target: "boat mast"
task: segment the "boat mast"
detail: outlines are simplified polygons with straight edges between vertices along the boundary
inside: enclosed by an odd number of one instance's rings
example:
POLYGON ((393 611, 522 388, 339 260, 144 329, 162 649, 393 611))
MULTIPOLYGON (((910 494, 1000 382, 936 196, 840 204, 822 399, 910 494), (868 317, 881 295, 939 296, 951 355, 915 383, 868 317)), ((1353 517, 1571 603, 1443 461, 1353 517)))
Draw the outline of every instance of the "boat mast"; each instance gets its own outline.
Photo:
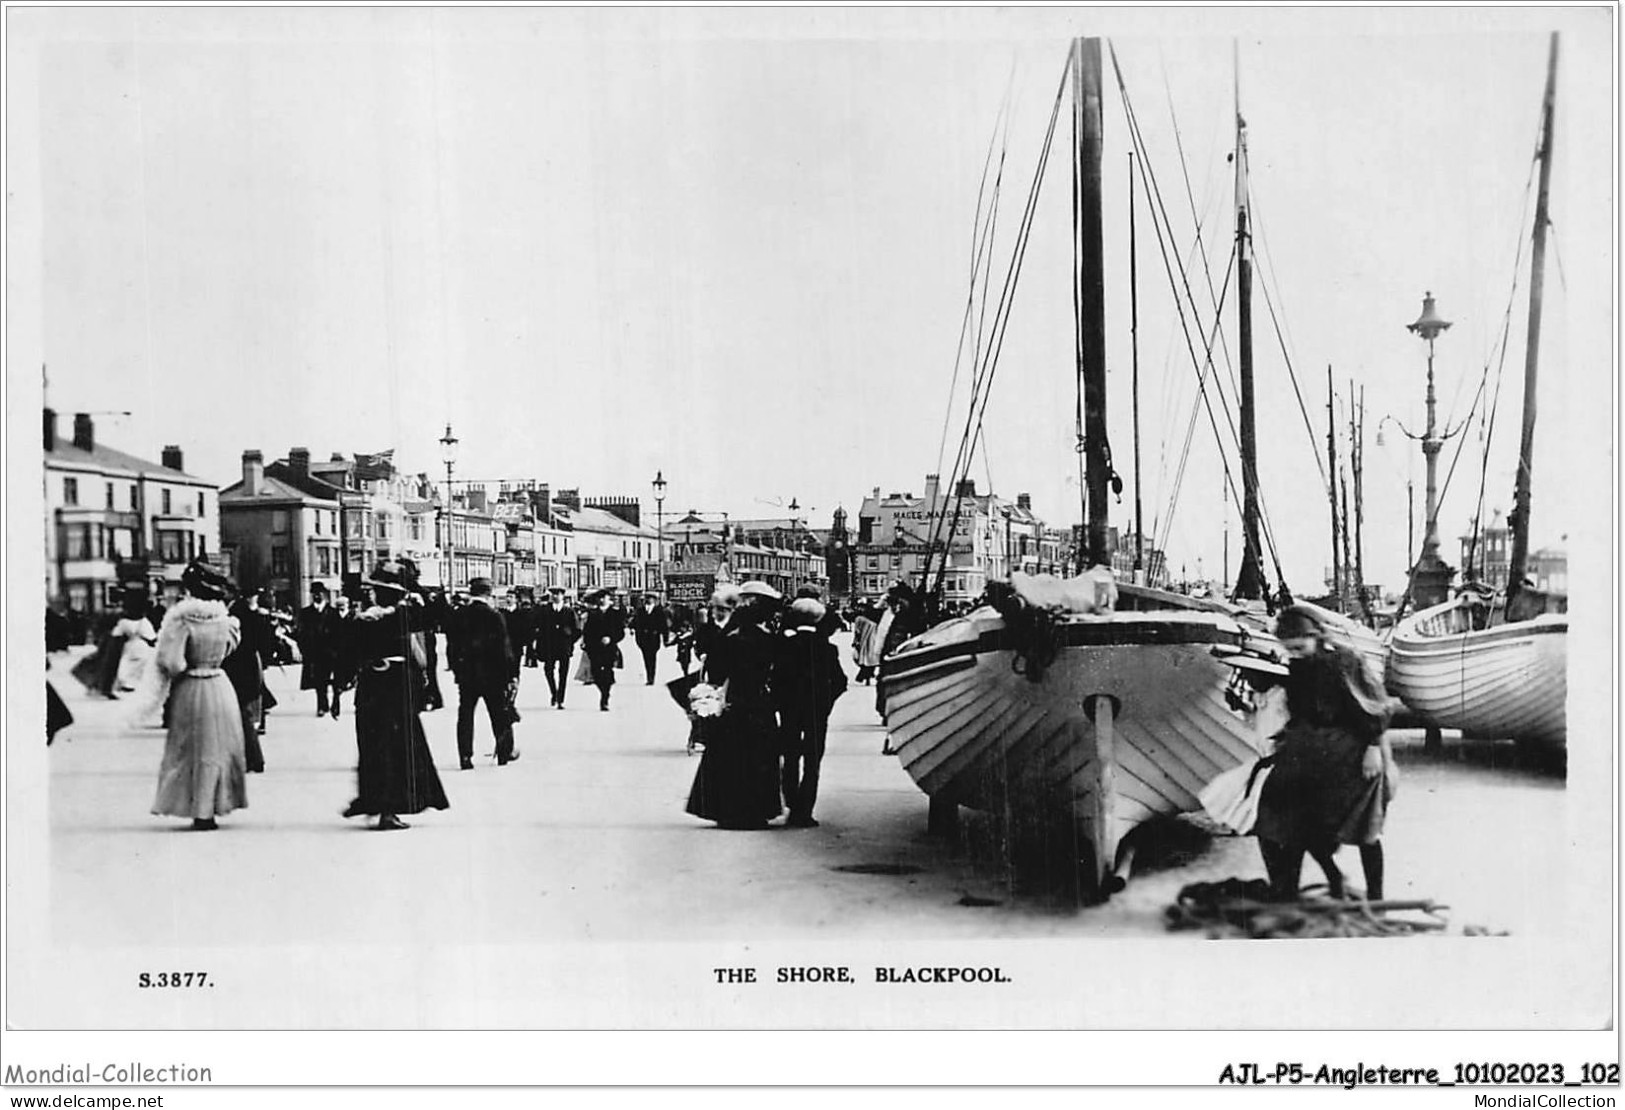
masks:
POLYGON ((1339 598, 1339 610, 1345 614, 1351 611, 1351 596, 1354 583, 1353 562, 1350 549, 1349 476, 1346 471, 1341 474, 1341 487, 1339 492, 1341 505, 1341 530, 1343 577, 1343 588, 1339 598))
POLYGON ((1087 560, 1090 565, 1111 565, 1108 544, 1108 491, 1111 477, 1106 418, 1105 323, 1102 210, 1102 151, 1103 139, 1101 51, 1099 38, 1075 39, 1073 53, 1075 110, 1078 114, 1079 147, 1075 164, 1077 209, 1075 213, 1079 252, 1079 372, 1083 387, 1087 507, 1086 538, 1087 560))
POLYGON ((1328 489, 1330 505, 1332 572, 1332 594, 1340 603, 1343 596, 1343 572, 1340 560, 1340 529, 1337 490, 1338 468, 1337 462, 1334 393, 1332 381, 1332 366, 1328 364, 1327 376, 1328 386, 1327 400, 1328 422, 1328 489))
POLYGON ((1509 522, 1513 534, 1507 588, 1509 600, 1522 590, 1526 570, 1530 526, 1532 457, 1537 403, 1537 366, 1541 322, 1544 261, 1552 146, 1554 141, 1555 92, 1558 55, 1558 35, 1554 32, 1550 40, 1548 73, 1544 92, 1539 181, 1532 246, 1529 315, 1527 330, 1523 422, 1513 508, 1509 522))
POLYGON ((1357 403, 1354 380, 1350 383, 1351 413, 1351 464, 1354 510, 1352 533, 1353 560, 1352 575, 1356 611, 1360 614, 1362 620, 1369 620, 1370 615, 1365 590, 1363 571, 1363 432, 1365 415, 1363 397, 1363 386, 1359 387, 1357 403))
POLYGON ((1263 596, 1262 577, 1259 564, 1260 555, 1251 316, 1251 262, 1248 211, 1248 191, 1246 130, 1239 106, 1239 67, 1236 78, 1236 165, 1235 188, 1238 315, 1238 354, 1240 381, 1240 443, 1243 485, 1243 551, 1234 594, 1239 599, 1257 599, 1263 596))
POLYGON ((1133 568, 1135 584, 1145 583, 1143 559, 1144 548, 1141 482, 1141 449, 1139 407, 1137 288, 1137 262, 1135 208, 1134 154, 1131 150, 1128 154, 1129 166, 1129 214, 1132 387, 1133 401, 1133 456, 1135 499, 1135 544, 1133 568))

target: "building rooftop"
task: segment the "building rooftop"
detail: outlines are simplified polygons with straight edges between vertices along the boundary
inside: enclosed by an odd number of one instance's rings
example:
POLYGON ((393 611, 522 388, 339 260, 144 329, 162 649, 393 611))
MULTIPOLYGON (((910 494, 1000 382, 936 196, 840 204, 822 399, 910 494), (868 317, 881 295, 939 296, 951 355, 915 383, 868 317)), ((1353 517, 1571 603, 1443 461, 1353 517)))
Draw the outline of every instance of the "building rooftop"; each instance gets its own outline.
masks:
POLYGON ((571 525, 577 530, 586 530, 610 533, 643 539, 654 539, 657 533, 655 529, 635 526, 605 510, 589 507, 577 509, 554 504, 554 516, 571 525))
POLYGON ((222 508, 235 505, 252 504, 273 500, 282 501, 331 500, 331 498, 318 498, 277 477, 267 474, 262 477, 260 494, 252 497, 243 491, 243 484, 241 480, 220 491, 219 498, 222 508))
POLYGON ((74 445, 71 439, 58 439, 55 448, 45 452, 46 465, 94 467, 103 471, 124 472, 131 476, 143 475, 148 477, 204 485, 213 488, 213 484, 191 474, 167 468, 159 463, 149 461, 97 442, 89 451, 74 445))

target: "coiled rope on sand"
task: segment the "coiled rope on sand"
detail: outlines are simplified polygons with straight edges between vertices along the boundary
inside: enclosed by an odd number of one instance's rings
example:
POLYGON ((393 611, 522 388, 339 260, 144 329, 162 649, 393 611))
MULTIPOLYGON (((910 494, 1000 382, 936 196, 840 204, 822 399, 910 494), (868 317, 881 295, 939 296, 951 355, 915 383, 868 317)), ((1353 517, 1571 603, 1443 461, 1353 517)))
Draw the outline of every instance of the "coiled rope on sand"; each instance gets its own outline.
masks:
MULTIPOLYGON (((1443 912, 1450 907, 1427 900, 1342 900, 1310 894, 1315 888, 1309 888, 1295 901, 1272 900, 1267 881, 1230 878, 1217 882, 1198 882, 1182 888, 1175 903, 1165 910, 1170 930, 1204 929, 1211 938, 1243 936, 1253 938, 1390 937, 1443 932, 1449 924, 1443 912), (1421 913, 1423 918, 1388 916, 1399 913, 1421 913)), ((1469 935, 1482 930, 1463 930, 1469 935)))

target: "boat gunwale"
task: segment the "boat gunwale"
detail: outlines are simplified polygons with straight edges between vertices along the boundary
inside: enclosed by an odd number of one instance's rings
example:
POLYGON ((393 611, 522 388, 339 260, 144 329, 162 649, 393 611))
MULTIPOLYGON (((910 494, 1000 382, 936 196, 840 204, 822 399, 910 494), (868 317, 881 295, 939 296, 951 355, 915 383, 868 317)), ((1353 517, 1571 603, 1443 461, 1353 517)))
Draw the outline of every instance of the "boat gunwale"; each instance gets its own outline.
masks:
POLYGON ((1467 629, 1430 634, 1422 629, 1422 622, 1442 617, 1461 606, 1461 599, 1456 599, 1418 612, 1395 627, 1389 638, 1390 653, 1400 651, 1422 654, 1443 650, 1454 652, 1485 647, 1499 646, 1503 643, 1533 636, 1563 634, 1568 630, 1567 614, 1541 614, 1527 620, 1508 622, 1482 629, 1467 629))
MULTIPOLYGON (((1179 620, 1144 611, 1131 611, 1109 615, 1128 619, 1079 618, 1059 624, 1064 648, 1106 648, 1126 646, 1243 646, 1250 642, 1270 638, 1248 630, 1223 614, 1180 611, 1179 620), (1219 625, 1218 619, 1233 625, 1230 629, 1219 625), (1192 615, 1217 619, 1190 619, 1192 615)), ((965 640, 901 650, 882 660, 879 677, 883 680, 905 676, 920 669, 963 655, 968 656, 1018 650, 1017 637, 1001 624, 965 640)))

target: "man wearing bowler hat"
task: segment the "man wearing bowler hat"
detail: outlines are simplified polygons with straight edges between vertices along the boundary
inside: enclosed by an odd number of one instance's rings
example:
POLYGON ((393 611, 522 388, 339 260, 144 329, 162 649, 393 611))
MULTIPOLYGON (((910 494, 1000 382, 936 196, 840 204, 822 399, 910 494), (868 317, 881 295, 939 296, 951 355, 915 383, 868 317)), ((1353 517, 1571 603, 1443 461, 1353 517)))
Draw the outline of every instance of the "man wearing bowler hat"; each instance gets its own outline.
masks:
POLYGON ((579 621, 575 608, 567 601, 565 588, 553 585, 549 590, 549 600, 546 606, 538 610, 535 642, 540 655, 553 706, 562 710, 569 677, 569 665, 574 645, 581 635, 579 621))
POLYGON ((583 648, 591 662, 594 682, 600 690, 600 711, 609 711, 610 691, 615 681, 614 673, 621 656, 619 645, 625 634, 625 620, 620 610, 613 605, 613 594, 607 590, 599 590, 592 599, 596 607, 590 610, 583 625, 583 648))
POLYGON ((301 689, 315 689, 318 717, 339 717, 340 689, 335 679, 335 671, 339 632, 339 613, 329 605, 329 591, 324 583, 316 580, 310 587, 311 604, 301 609, 297 619, 296 638, 301 654, 301 689))
POLYGON ((533 587, 522 585, 514 587, 515 606, 504 613, 516 659, 516 665, 535 666, 535 654, 536 618, 538 614, 533 587))
POLYGON ((655 595, 651 593, 644 593, 640 606, 631 616, 630 626, 643 659, 646 675, 646 685, 654 685, 657 654, 670 632, 670 623, 665 610, 659 607, 655 595))
POLYGON ((474 713, 476 704, 483 699, 495 738, 495 760, 500 767, 520 757, 514 747, 512 707, 509 696, 510 684, 516 682, 519 674, 504 614, 493 604, 491 579, 478 576, 469 582, 470 603, 459 614, 456 631, 458 648, 452 660, 459 693, 456 732, 461 770, 472 770, 474 713))

